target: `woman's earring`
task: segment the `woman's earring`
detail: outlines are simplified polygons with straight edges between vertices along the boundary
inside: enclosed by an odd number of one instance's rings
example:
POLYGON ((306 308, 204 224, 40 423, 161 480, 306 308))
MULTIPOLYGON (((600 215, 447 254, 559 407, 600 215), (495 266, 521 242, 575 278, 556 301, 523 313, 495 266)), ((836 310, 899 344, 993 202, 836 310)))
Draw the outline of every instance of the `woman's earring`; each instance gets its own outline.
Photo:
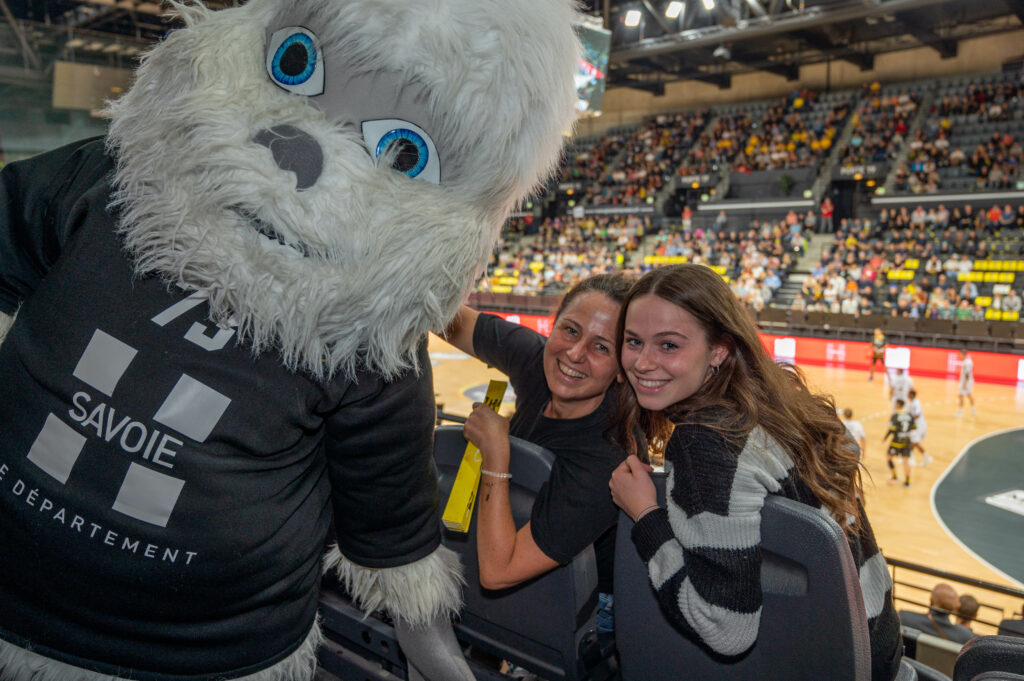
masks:
POLYGON ((710 366, 713 375, 717 375, 718 374, 720 369, 719 365, 715 364, 714 364, 710 366))

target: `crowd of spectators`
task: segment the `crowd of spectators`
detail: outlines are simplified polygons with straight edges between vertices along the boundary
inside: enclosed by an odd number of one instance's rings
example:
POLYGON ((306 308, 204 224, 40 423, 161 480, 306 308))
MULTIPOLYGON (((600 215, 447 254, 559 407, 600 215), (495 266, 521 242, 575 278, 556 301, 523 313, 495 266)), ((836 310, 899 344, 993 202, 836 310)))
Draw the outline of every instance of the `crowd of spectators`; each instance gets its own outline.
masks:
POLYGON ((608 172, 598 179, 598 186, 591 189, 586 196, 594 205, 631 205, 644 202, 657 194, 677 170, 705 125, 709 114, 707 110, 686 113, 664 114, 647 119, 632 135, 626 145, 621 160, 608 172))
POLYGON ((994 132, 987 142, 979 143, 966 162, 968 173, 975 178, 976 187, 980 189, 1005 189, 1013 187, 1022 176, 1020 168, 1024 155, 1020 141, 1008 132, 994 132))
POLYGON ((1012 80, 981 84, 971 81, 962 95, 956 94, 944 96, 936 106, 937 111, 942 117, 977 115, 981 121, 1005 121, 1009 119, 1011 107, 1019 101, 1024 91, 1024 83, 1012 80))
POLYGON ((569 217, 549 218, 517 238, 508 240, 495 253, 488 268, 489 275, 477 286, 481 291, 496 290, 514 294, 555 295, 561 294, 580 280, 594 274, 628 270, 629 254, 637 249, 642 238, 652 230, 650 216, 590 216, 581 218, 569 217), (497 280, 515 282, 495 286, 497 280))
POLYGON ((1022 156, 1021 145, 1013 127, 1000 125, 987 140, 978 141, 972 135, 979 125, 1007 122, 1020 106, 1020 97, 1024 88, 1020 81, 1009 81, 981 84, 970 82, 962 94, 944 94, 939 102, 932 106, 929 118, 915 134, 908 147, 907 161, 898 168, 894 178, 893 188, 898 192, 926 193, 938 191, 942 186, 943 168, 953 169, 948 175, 974 177, 974 189, 997 190, 1011 188, 1017 182, 1022 156), (957 142, 968 140, 967 148, 957 142))
POLYGON ((679 167, 678 172, 681 176, 718 172, 720 168, 730 163, 740 150, 743 142, 747 138, 752 122, 748 113, 735 111, 720 114, 714 126, 701 132, 696 142, 691 148, 679 167))
POLYGON ((560 181, 596 181, 607 173, 608 166, 618 155, 625 146, 628 136, 626 132, 619 131, 605 134, 592 144, 576 151, 572 158, 564 159, 559 172, 560 181))
POLYGON ((804 248, 800 230, 792 231, 781 221, 764 221, 754 220, 744 229, 728 229, 719 224, 707 230, 701 228, 676 230, 660 230, 654 237, 653 256, 682 257, 687 262, 709 265, 716 268, 728 278, 730 286, 738 298, 752 309, 759 311, 769 304, 777 290, 781 287, 794 263, 794 258, 804 248))
POLYGON ((899 152, 910 127, 911 120, 918 109, 921 98, 918 92, 909 90, 888 94, 881 93, 881 85, 876 82, 864 87, 860 106, 854 115, 852 135, 840 153, 840 163, 847 166, 890 161, 899 152))
POLYGON ((849 109, 848 101, 840 101, 833 104, 816 105, 817 94, 810 90, 802 90, 772 105, 765 113, 761 121, 752 126, 752 132, 742 152, 735 157, 732 168, 735 172, 750 172, 764 170, 805 167, 820 164, 831 148, 833 140, 844 123, 849 109))
POLYGON ((947 119, 937 125, 931 134, 926 133, 925 129, 918 129, 908 145, 906 161, 900 165, 894 177, 893 187, 897 192, 930 193, 938 191, 942 183, 939 168, 950 166, 949 131, 951 124, 947 119))
POLYGON ((801 283, 801 292, 792 305, 793 309, 815 310, 855 314, 883 313, 898 316, 964 320, 985 319, 987 310, 1021 312, 1019 284, 984 291, 986 302, 977 282, 959 278, 960 273, 971 272, 975 261, 990 258, 990 234, 997 229, 1024 230, 1024 206, 994 206, 988 211, 975 211, 969 206, 951 211, 940 205, 927 211, 921 206, 884 211, 875 223, 869 220, 842 221, 832 244, 823 252, 822 259, 801 283), (914 271, 911 280, 888 279, 889 271, 914 271))

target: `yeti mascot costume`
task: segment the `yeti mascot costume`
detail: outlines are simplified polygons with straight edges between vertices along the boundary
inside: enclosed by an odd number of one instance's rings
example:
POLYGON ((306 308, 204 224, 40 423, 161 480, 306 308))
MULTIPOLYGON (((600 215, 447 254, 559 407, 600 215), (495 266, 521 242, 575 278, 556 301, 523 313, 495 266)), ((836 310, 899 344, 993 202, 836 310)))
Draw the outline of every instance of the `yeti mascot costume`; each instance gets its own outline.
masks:
POLYGON ((321 570, 334 570, 363 609, 390 613, 412 666, 411 678, 470 679, 449 622, 461 603, 461 565, 441 544, 432 443, 435 408, 425 333, 444 328, 478 276, 509 212, 553 167, 574 115, 573 73, 578 52, 570 0, 253 0, 225 11, 176 4, 186 24, 148 54, 131 89, 110 107, 110 134, 7 166, 0 175, 0 307, 8 331, 0 348, 0 680, 129 679, 159 681, 312 679, 318 642, 317 601, 321 570), (338 545, 325 555, 325 540, 332 528, 338 545))

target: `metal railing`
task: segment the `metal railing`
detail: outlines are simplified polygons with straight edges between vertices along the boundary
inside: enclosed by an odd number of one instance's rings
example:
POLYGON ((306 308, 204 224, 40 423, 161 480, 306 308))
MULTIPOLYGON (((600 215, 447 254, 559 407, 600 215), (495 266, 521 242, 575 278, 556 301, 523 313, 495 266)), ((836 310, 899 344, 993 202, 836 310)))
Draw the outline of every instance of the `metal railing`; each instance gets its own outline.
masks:
POLYGON ((898 611, 901 604, 917 606, 927 610, 929 606, 931 588, 900 579, 900 571, 938 578, 939 581, 953 582, 970 587, 979 604, 979 610, 973 621, 978 624, 990 627, 991 631, 975 633, 995 634, 1001 620, 1017 616, 1019 612, 991 602, 992 593, 1017 598, 1018 608, 1024 601, 1024 590, 1005 586, 893 558, 886 558, 894 586, 894 600, 898 611), (920 592, 920 598, 904 595, 897 595, 897 586, 902 590, 911 590, 915 595, 920 592))

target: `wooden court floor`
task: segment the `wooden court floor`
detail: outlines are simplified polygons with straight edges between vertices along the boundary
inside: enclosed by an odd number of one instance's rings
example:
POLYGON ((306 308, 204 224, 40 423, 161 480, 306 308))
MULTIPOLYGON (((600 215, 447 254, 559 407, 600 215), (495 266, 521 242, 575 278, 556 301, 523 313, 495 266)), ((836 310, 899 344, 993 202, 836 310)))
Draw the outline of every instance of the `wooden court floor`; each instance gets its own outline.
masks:
MULTIPOLYGON (((849 407, 866 430, 868 442, 864 482, 867 512, 884 556, 895 558, 1022 590, 1024 586, 989 568, 950 537, 932 514, 929 493, 941 474, 970 442, 994 431, 1024 426, 1024 387, 975 383, 974 394, 978 416, 971 416, 968 408, 962 418, 953 418, 957 402, 957 381, 912 376, 928 422, 924 447, 935 460, 927 467, 913 467, 910 488, 890 485, 882 438, 889 424, 888 384, 880 373, 870 382, 867 371, 807 366, 802 367, 814 389, 833 394, 839 408, 849 407)), ((482 385, 492 378, 503 378, 501 373, 468 356, 433 335, 430 342, 436 396, 448 414, 467 415, 473 402, 462 393, 469 388, 482 385)), ((1019 599, 995 595, 982 597, 976 593, 980 601, 1002 609, 1009 616, 1023 607, 1019 599)), ((930 590, 937 578, 900 571, 896 579, 930 590)), ((895 595, 927 601, 927 592, 897 584, 895 595)), ((983 625, 974 626, 977 633, 996 633, 983 625)), ((981 615, 997 619, 996 611, 983 609, 981 615)), ((971 588, 953 584, 960 593, 973 593, 971 588)), ((501 413, 510 414, 514 407, 506 402, 501 413)), ((1007 541, 1020 544, 1020 537, 1007 537, 1007 541)))

